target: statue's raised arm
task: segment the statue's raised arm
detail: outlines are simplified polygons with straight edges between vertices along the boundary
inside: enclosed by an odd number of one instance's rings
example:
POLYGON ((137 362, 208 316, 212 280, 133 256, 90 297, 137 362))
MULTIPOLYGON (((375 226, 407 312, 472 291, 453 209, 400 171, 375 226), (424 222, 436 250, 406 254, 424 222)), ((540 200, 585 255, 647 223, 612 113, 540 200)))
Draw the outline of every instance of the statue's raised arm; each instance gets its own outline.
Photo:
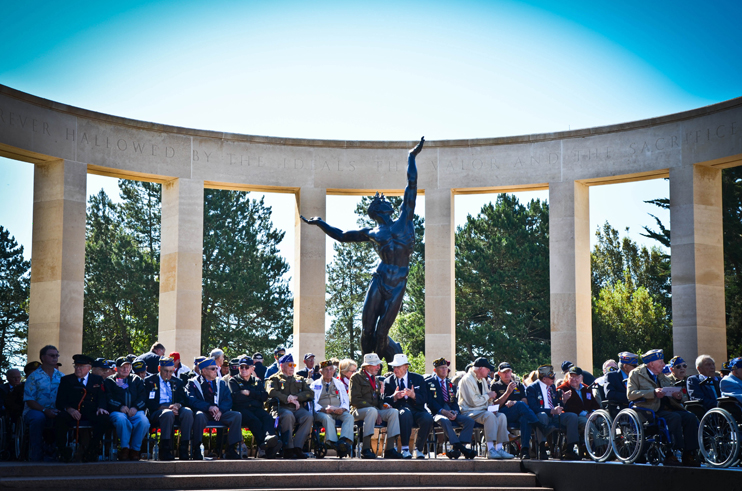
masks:
POLYGON ((316 225, 321 229, 330 237, 340 242, 363 242, 369 240, 368 233, 369 229, 365 229, 349 231, 343 231, 326 223, 321 217, 312 217, 308 219, 301 215, 300 218, 306 223, 310 225, 316 225))
POLYGON ((401 211, 400 219, 405 220, 412 220, 414 216, 414 212, 416 203, 417 189, 417 176, 416 157, 422 149, 425 141, 423 136, 418 144, 414 148, 410 150, 408 156, 407 179, 408 183, 405 189, 404 196, 403 207, 401 211))

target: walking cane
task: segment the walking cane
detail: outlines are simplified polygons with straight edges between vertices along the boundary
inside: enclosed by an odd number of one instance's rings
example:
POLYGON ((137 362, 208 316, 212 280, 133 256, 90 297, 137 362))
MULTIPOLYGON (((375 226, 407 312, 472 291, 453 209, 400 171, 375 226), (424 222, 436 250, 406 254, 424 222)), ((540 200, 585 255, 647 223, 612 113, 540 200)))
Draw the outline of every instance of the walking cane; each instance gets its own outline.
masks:
MULTIPOLYGON (((81 414, 79 419, 77 420, 76 429, 75 440, 75 444, 72 451, 73 455, 73 460, 77 460, 78 458, 79 446, 80 448, 79 438, 80 420, 82 416, 81 414)), ((83 393, 82 397, 79 402, 77 408, 79 414, 82 404, 85 398, 87 393, 86 388, 82 388, 83 393)))

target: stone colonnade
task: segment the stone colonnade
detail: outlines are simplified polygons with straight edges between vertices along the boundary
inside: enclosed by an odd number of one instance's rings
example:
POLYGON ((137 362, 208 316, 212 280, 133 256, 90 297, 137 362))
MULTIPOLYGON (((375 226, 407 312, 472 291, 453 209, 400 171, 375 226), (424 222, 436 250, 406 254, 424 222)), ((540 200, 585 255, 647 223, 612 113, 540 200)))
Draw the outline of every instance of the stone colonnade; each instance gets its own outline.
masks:
MULTIPOLYGON (((400 192, 405 183, 405 153, 415 142, 348 142, 254 137, 172 127, 124 119, 66 106, 0 86, 0 155, 35 164, 29 360, 47 343, 58 344, 66 367, 82 344, 86 183, 87 172, 163 183, 159 335, 168 350, 179 351, 186 363, 199 353, 201 298, 204 188, 290 192, 295 195, 294 348, 300 354, 310 351, 324 358, 325 274, 325 234, 301 223, 299 216, 326 216, 326 195, 400 192)), ((550 189, 550 287, 552 362, 570 360, 583 367, 593 367, 590 284, 589 186, 670 177, 674 352, 691 361, 698 353, 709 353, 719 361, 726 359, 721 169, 742 164, 742 102, 741 98, 685 113, 615 126, 550 134, 479 140, 431 141, 418 159, 420 191, 425 194, 426 242, 426 355, 429 371, 433 359, 442 356, 455 360, 455 313, 454 196, 463 193, 550 189)))

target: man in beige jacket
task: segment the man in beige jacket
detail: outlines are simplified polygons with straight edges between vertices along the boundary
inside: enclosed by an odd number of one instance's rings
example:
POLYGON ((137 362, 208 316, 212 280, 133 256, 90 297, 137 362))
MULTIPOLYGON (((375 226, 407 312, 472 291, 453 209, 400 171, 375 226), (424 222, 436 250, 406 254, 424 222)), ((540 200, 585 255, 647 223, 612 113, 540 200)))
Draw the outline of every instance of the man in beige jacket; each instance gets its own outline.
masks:
MULTIPOLYGON (((636 407, 653 410, 658 417, 665 419, 671 436, 673 450, 683 450, 683 458, 682 465, 696 467, 701 466, 697 458, 698 442, 697 438, 699 422, 695 415, 685 410, 680 402, 683 394, 679 391, 670 393, 668 389, 673 387, 673 382, 661 372, 664 365, 664 355, 662 350, 656 349, 647 352, 642 355, 643 364, 639 366, 630 372, 627 387, 627 395, 629 400, 634 402, 636 407)), ((673 453, 665 458, 664 465, 681 465, 673 453)), ((640 415, 645 416, 644 411, 639 411, 640 415)))
POLYGON ((462 414, 483 425, 488 449, 487 459, 511 459, 515 457, 503 449, 502 444, 509 441, 506 416, 496 411, 489 411, 491 401, 498 397, 498 393, 489 391, 487 377, 491 371, 496 369, 486 358, 481 357, 475 360, 473 367, 462 377, 459 386, 458 401, 462 414))

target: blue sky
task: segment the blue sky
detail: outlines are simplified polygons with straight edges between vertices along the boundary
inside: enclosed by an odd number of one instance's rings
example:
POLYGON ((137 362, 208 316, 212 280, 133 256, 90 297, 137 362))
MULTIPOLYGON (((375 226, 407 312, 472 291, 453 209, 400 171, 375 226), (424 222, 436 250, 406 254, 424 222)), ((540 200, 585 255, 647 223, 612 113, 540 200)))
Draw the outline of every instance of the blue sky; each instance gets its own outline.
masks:
MULTIPOLYGON (((0 83, 39 96, 88 109, 147 121, 238 133, 293 137, 364 140, 390 139, 398 140, 490 137, 556 131, 625 122, 673 113, 742 96, 742 2, 722 1, 703 3, 686 1, 624 2, 277 2, 221 1, 74 2, 13 2, 3 1, 4 26, 0 50, 0 83)), ((668 195, 666 180, 591 188, 591 228, 607 220, 621 231, 628 226, 635 241, 643 225, 654 225, 648 214, 661 211, 641 201, 668 195)), ((8 228, 30 250, 33 166, 0 159, 0 224, 8 228)), ((275 212, 274 224, 288 232, 282 251, 293 263, 293 200, 288 195, 268 195, 275 212)), ((354 226, 353 197, 328 197, 328 219, 344 228, 354 226)), ((494 196, 459 196, 456 201, 457 225, 494 196)), ((103 188, 116 195, 115 181, 90 175, 89 193, 103 188)), ((522 194, 548 199, 548 192, 522 194)))

